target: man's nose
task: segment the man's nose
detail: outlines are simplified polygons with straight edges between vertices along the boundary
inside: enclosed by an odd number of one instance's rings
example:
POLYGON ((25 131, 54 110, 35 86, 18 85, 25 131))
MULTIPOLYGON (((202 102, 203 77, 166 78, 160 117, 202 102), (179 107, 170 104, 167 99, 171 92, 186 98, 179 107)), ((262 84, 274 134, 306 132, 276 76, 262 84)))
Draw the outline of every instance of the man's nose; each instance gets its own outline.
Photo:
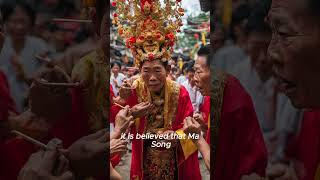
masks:
POLYGON ((155 75, 151 75, 149 79, 149 81, 156 81, 156 76, 155 75))

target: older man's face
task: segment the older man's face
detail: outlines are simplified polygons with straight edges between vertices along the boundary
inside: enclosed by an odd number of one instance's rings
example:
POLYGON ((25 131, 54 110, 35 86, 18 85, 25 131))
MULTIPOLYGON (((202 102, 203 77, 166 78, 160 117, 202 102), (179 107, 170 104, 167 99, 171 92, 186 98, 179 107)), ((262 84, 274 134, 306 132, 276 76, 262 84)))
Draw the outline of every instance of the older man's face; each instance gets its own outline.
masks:
POLYGON ((320 23, 317 22, 316 18, 309 14, 306 5, 306 0, 273 0, 271 8, 267 19, 272 29, 273 35, 268 51, 268 55, 272 61, 275 74, 280 83, 280 88, 291 100, 296 107, 303 108, 311 108, 320 107, 320 85, 319 81, 320 73, 320 23))

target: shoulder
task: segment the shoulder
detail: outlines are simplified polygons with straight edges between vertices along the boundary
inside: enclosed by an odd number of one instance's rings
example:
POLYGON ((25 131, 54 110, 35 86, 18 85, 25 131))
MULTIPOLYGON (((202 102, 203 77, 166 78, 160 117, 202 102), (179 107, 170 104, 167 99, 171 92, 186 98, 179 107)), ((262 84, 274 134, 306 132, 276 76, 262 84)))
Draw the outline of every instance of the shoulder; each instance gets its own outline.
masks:
POLYGON ((241 84, 239 80, 233 76, 228 74, 226 78, 223 100, 223 107, 229 107, 227 111, 234 111, 243 108, 252 108, 253 110, 253 106, 252 101, 250 96, 245 89, 241 84))
POLYGON ((95 59, 97 55, 96 51, 94 51, 86 55, 81 58, 80 59, 76 65, 75 66, 75 67, 84 65, 88 65, 93 63, 93 59, 95 59))
POLYGON ((93 68, 93 59, 95 59, 97 55, 96 51, 95 51, 86 55, 79 60, 76 64, 72 70, 72 78, 74 78, 74 76, 84 76, 89 73, 91 68, 93 68))
POLYGON ((39 38, 32 36, 27 36, 27 41, 33 45, 34 46, 47 47, 47 43, 43 40, 39 38))

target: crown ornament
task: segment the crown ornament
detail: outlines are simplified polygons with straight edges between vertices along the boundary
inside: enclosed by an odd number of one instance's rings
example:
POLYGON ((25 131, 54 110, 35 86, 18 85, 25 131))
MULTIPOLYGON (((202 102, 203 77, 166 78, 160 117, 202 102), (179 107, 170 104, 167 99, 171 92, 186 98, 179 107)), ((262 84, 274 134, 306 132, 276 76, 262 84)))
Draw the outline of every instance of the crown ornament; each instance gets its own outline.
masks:
POLYGON ((184 10, 181 6, 181 0, 164 0, 163 4, 158 0, 116 0, 112 2, 112 6, 116 7, 116 13, 113 14, 113 22, 118 28, 118 34, 125 41, 127 48, 129 48, 135 59, 136 66, 138 66, 145 61, 151 61, 156 59, 160 59, 164 62, 169 60, 173 52, 173 48, 176 38, 176 33, 180 32, 180 28, 183 24, 181 18, 184 14, 184 10))

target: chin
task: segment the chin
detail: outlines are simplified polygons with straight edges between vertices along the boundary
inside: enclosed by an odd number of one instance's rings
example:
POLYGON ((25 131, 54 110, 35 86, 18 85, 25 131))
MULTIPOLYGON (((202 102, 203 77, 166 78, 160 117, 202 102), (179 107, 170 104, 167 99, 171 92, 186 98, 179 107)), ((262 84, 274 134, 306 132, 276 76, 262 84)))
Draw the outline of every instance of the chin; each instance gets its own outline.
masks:
POLYGON ((155 87, 148 87, 148 88, 151 92, 155 92, 156 93, 161 91, 161 88, 155 87))
POLYGON ((288 96, 293 106, 298 109, 319 109, 320 107, 320 103, 315 101, 316 98, 303 98, 303 96, 299 95, 301 96, 288 96))

